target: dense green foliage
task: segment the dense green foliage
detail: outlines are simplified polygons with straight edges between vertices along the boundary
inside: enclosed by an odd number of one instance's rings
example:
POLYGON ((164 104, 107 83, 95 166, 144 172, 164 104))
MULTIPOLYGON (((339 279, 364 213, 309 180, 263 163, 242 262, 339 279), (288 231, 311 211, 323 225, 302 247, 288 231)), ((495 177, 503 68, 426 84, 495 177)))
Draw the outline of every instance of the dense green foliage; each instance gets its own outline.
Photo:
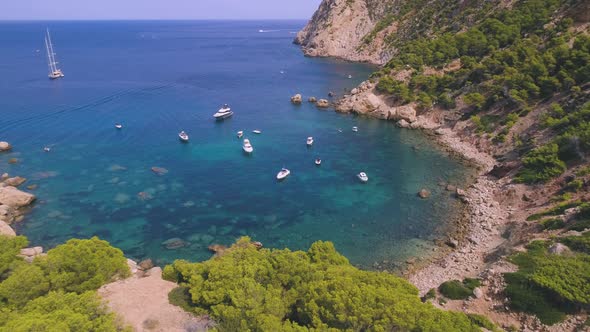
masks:
POLYGON ((585 233, 581 236, 571 236, 559 239, 559 241, 571 248, 571 249, 588 254, 590 254, 590 231, 585 233))
POLYGON ((467 278, 462 282, 458 280, 453 280, 445 282, 439 286, 439 290, 442 295, 450 299, 457 300, 462 299, 466 299, 471 296, 473 296, 473 292, 476 287, 480 286, 480 280, 476 279, 467 278))
POLYGON ((505 278, 508 284, 506 291, 513 309, 529 312, 538 316, 541 321, 547 324, 553 324, 563 319, 566 313, 570 312, 576 308, 590 304, 590 255, 575 252, 569 255, 565 254, 559 255, 549 253, 547 249, 551 242, 536 241, 529 244, 527 253, 520 253, 511 257, 512 261, 519 266, 518 272, 505 274, 505 278))
POLYGON ((31 263, 27 263, 16 255, 28 243, 25 237, 12 238, 0 236, 0 267, 3 272, 0 276, 0 332, 7 331, 121 331, 122 329, 116 321, 115 316, 107 311, 95 291, 99 287, 117 277, 127 276, 130 272, 122 252, 112 247, 105 241, 94 238, 87 240, 70 240, 65 244, 48 251, 46 256, 37 258, 31 263))
MULTIPOLYGON (((576 33, 571 29, 572 20, 562 13, 576 0, 517 0, 512 7, 495 11, 491 13, 484 7, 475 11, 484 14, 476 19, 476 24, 463 31, 450 30, 438 33, 433 36, 425 34, 420 38, 397 45, 399 52, 382 70, 374 75, 379 78, 378 91, 392 95, 400 104, 416 101, 420 108, 429 108, 434 104, 451 110, 460 104, 455 100, 461 100, 466 108, 462 110, 470 112, 477 133, 490 135, 494 143, 506 143, 511 128, 535 106, 552 99, 567 101, 567 107, 553 107, 544 122, 556 136, 554 140, 527 153, 523 159, 523 169, 517 178, 520 182, 529 183, 545 182, 563 173, 566 169, 566 163, 582 160, 590 150, 590 104, 583 105, 590 98, 584 92, 590 79, 590 36, 586 33, 576 33), (408 83, 396 81, 389 73, 408 69, 414 70, 408 83), (425 67, 443 69, 456 60, 460 60, 460 68, 433 75, 426 72, 425 67)), ((453 4, 442 0, 448 8, 453 8, 453 4)), ((419 4, 412 4, 412 10, 419 10, 419 4)), ((535 142, 528 142, 527 149, 535 146, 535 142)), ((469 9, 463 8, 468 15, 469 9)))
MULTIPOLYGON (((256 249, 247 238, 242 238, 221 256, 201 263, 190 263, 180 260, 164 268, 164 277, 178 282, 190 288, 191 299, 189 305, 198 313, 209 312, 219 324, 218 329, 226 331, 306 331, 310 329, 322 330, 371 331, 409 330, 420 331, 477 331, 480 322, 474 322, 462 313, 448 312, 436 309, 429 303, 423 303, 419 300, 417 289, 405 280, 387 273, 363 271, 351 266, 346 258, 338 254, 330 242, 315 242, 307 252, 283 250, 256 249)), ((182 303, 183 296, 179 293, 172 296, 182 303)))

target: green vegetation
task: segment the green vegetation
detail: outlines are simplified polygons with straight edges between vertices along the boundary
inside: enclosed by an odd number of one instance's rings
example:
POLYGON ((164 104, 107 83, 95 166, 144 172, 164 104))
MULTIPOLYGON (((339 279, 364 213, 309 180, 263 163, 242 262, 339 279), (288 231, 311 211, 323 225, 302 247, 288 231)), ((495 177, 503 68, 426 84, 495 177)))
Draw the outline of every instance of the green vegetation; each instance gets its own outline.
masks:
POLYGON ((71 240, 66 243, 48 251, 46 256, 37 258, 29 264, 16 255, 28 244, 25 237, 0 237, 0 297, 0 331, 119 331, 126 330, 117 323, 115 315, 107 311, 96 293, 96 289, 115 278, 127 276, 130 272, 122 252, 96 237, 88 240, 71 240))
POLYGON ((507 285, 506 292, 510 300, 510 304, 513 309, 528 312, 534 314, 545 324, 553 324, 562 320, 567 313, 573 312, 578 308, 590 304, 590 255, 578 252, 560 255, 550 254, 547 249, 552 242, 536 241, 529 244, 527 253, 520 253, 511 257, 512 261, 519 266, 518 272, 505 274, 507 285))
MULTIPOLYGON (((537 105, 555 98, 558 102, 553 104, 543 122, 548 127, 555 138, 544 145, 536 147, 530 143, 523 151, 523 168, 516 180, 528 184, 546 182, 564 173, 568 165, 583 160, 590 151, 590 104, 585 90, 590 79, 590 37, 587 32, 575 34, 571 28, 573 20, 562 14, 573 2, 565 0, 517 0, 512 8, 490 11, 488 7, 462 8, 462 17, 470 17, 470 27, 464 31, 452 28, 429 35, 423 32, 420 37, 396 44, 399 53, 374 77, 380 77, 377 90, 393 95, 399 104, 417 101, 420 108, 426 109, 436 105, 451 109, 456 108, 456 100, 462 99, 478 133, 489 133, 493 143, 507 143, 511 128, 537 105), (425 72, 425 67, 441 69, 459 59, 462 67, 435 75, 425 72), (397 82, 389 73, 413 68, 413 73, 409 82, 397 82)), ((425 1, 420 1, 399 12, 419 11, 414 18, 420 18, 418 26, 428 25, 426 16, 420 16, 429 9, 421 9, 425 1)), ((439 8, 442 13, 457 5, 441 0, 447 8, 439 8)), ((432 19, 436 20, 445 14, 434 14, 432 19)), ((465 6, 478 6, 469 2, 465 6)))
POLYGON ((559 239, 560 242, 566 245, 572 249, 576 251, 585 253, 590 255, 590 231, 585 233, 581 236, 571 236, 559 239))
POLYGON ((276 331, 339 330, 356 331, 363 330, 380 331, 403 330, 428 331, 478 331, 482 321, 471 319, 461 313, 442 311, 435 308, 429 303, 421 303, 417 289, 405 280, 387 273, 363 271, 352 266, 345 257, 341 256, 330 242, 315 242, 307 252, 300 251, 259 249, 250 244, 250 238, 242 238, 221 256, 201 263, 191 263, 180 260, 164 268, 164 278, 178 282, 181 286, 188 287, 191 295, 190 301, 183 297, 181 291, 172 295, 176 303, 185 303, 196 313, 209 313, 219 324, 217 328, 224 331, 276 331))
POLYGON ((449 299, 455 300, 466 299, 472 295, 475 288, 480 286, 480 281, 477 279, 467 278, 462 281, 457 280, 453 280, 445 282, 439 286, 439 290, 441 294, 449 299))

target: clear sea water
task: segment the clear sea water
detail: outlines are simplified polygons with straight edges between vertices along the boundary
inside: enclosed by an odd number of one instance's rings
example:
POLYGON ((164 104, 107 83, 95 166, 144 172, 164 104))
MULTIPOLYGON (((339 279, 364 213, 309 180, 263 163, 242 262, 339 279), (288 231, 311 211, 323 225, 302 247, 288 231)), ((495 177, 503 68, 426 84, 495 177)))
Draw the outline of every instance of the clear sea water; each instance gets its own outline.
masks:
POLYGON ((430 250, 433 240, 444 235, 460 207, 438 182, 464 183, 469 172, 463 165, 440 152, 419 132, 397 129, 392 123, 320 110, 305 102, 300 106, 291 105, 288 98, 295 93, 324 97, 331 91, 341 93, 367 78, 374 68, 330 59, 306 58, 291 41, 304 21, 279 21, 136 22, 0 22, 0 139, 12 142, 15 151, 0 155, 0 171, 29 178, 26 185, 36 185, 37 202, 17 230, 34 244, 52 247, 72 237, 100 236, 136 259, 151 257, 161 264, 177 258, 200 260, 210 258, 209 243, 231 244, 238 236, 247 235, 269 247, 305 249, 315 240, 330 240, 355 264, 371 268, 375 262, 399 262, 430 250), (48 80, 43 38, 45 28, 50 27, 58 60, 66 76, 60 80, 48 80), (236 116, 224 122, 215 122, 211 116, 223 102, 231 104, 236 116), (252 156, 244 155, 235 133, 243 129, 255 148, 252 156), (187 242, 187 247, 169 250, 161 242, 177 237, 187 242), (283 165, 293 172, 286 181, 279 183, 274 178, 283 165), (420 200, 415 194, 424 186, 434 191, 430 200, 420 200), (190 143, 181 145, 176 134, 182 129, 190 133, 190 143), (354 175, 364 170, 371 179, 362 185, 354 175), (156 165, 169 171, 159 176, 150 169, 156 165), (305 146, 307 136, 316 138, 312 149, 305 146), (313 164, 317 156, 324 160, 320 168, 313 164), (124 125, 123 131, 113 128, 117 121, 124 125), (9 158, 19 158, 18 164, 8 164, 9 158), (252 129, 261 129, 262 135, 251 134, 252 129), (44 146, 52 147, 49 153, 42 152, 44 146))

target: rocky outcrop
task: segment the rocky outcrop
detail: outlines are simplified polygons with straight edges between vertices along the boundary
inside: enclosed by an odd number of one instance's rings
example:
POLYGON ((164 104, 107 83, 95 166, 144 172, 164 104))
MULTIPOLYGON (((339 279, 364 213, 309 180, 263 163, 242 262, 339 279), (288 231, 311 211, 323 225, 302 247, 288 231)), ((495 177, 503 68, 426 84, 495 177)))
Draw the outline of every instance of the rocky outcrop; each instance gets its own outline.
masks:
POLYGON ((423 199, 429 198, 431 196, 431 192, 429 190, 425 189, 422 189, 418 192, 418 196, 423 199))
POLYGON ((290 100, 292 101, 290 102, 296 105, 300 105, 302 102, 302 95, 300 94, 295 94, 297 95, 292 96, 290 100))
POLYGON ((16 236, 16 234, 14 230, 4 221, 1 218, 0 220, 0 235, 7 236, 16 236))
POLYGON ((35 196, 29 193, 24 192, 10 186, 5 187, 0 187, 0 205, 5 205, 9 207, 18 208, 30 205, 35 199, 35 196))
POLYGON ((3 183, 8 186, 17 187, 26 182, 26 179, 18 176, 16 177, 6 179, 3 183))
POLYGON ((330 105, 329 101, 325 99, 321 99, 317 101, 316 106, 319 108, 328 108, 330 105))
POLYGON ((189 243, 179 238, 172 238, 162 242, 162 245, 167 249, 172 250, 179 249, 185 247, 189 245, 189 243))
POLYGON ((4 141, 0 141, 0 152, 4 152, 9 151, 13 148, 12 147, 9 143, 4 141))
POLYGON ((373 83, 366 81, 351 91, 351 94, 345 95, 342 99, 338 101, 335 108, 337 112, 349 113, 349 112, 366 115, 380 119, 387 120, 396 121, 400 127, 410 127, 412 123, 417 122, 417 112, 413 104, 397 106, 390 106, 383 97, 378 94, 373 83))
POLYGON ((381 17, 387 5, 385 1, 345 0, 323 0, 318 9, 303 30, 298 33, 294 42, 302 46, 303 51, 307 56, 336 57, 352 61, 367 62, 377 64, 385 64, 391 57, 390 52, 382 46, 382 36, 378 36, 369 43, 364 42, 365 37, 371 32, 381 17))
POLYGON ((312 103, 316 103, 317 102, 317 98, 313 96, 308 98, 308 102, 312 103))

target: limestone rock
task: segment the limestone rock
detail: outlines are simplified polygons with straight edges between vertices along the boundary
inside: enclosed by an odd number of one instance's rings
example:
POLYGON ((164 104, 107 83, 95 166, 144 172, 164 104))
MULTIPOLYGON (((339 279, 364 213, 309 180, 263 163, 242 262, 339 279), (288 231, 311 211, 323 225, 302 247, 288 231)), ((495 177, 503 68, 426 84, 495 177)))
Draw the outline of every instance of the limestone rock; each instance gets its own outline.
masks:
POLYGON ((317 101, 316 106, 320 108, 328 108, 329 106, 329 101, 325 99, 321 99, 317 101))
POLYGON ((6 221, 0 220, 0 235, 9 236, 11 237, 16 236, 16 235, 15 231, 5 222, 6 221))
POLYGON ((10 207, 23 207, 31 204, 35 200, 35 196, 33 195, 19 190, 14 187, 9 186, 0 188, 0 204, 6 205, 10 207))
POLYGON ((9 178, 4 181, 5 184, 9 186, 17 187, 19 186, 26 181, 26 179, 18 176, 17 177, 9 178))
POLYGON ((3 173, 0 177, 0 181, 3 181, 9 178, 9 174, 7 173, 3 173))
POLYGON ((132 274, 133 274, 137 273, 138 269, 137 263, 134 261, 130 259, 127 259, 127 264, 132 274))
POLYGON ((389 119, 395 121, 402 120, 402 119, 410 123, 416 122, 417 119, 416 114, 416 109, 411 105, 403 105, 401 106, 392 108, 390 112, 389 119))
POLYGON ((431 194, 432 193, 428 190, 426 189, 422 189, 418 192, 418 196, 423 199, 429 198, 431 194))
POLYGON ((548 251, 550 254, 559 255, 559 256, 570 253, 572 251, 565 245, 560 243, 556 243, 554 244, 548 248, 548 251))
POLYGON ((316 103, 317 102, 317 98, 312 96, 313 97, 309 97, 308 102, 312 103, 316 103))
POLYGON ((138 264, 138 267, 142 270, 146 271, 154 267, 154 265, 152 260, 148 258, 142 261, 138 264))
POLYGON ((21 256, 32 257, 37 256, 43 253, 43 248, 39 246, 35 247, 27 248, 24 248, 20 250, 20 254, 21 256))
POLYGON ((481 288, 477 287, 475 289, 474 287, 473 294, 474 296, 479 299, 483 297, 484 295, 483 290, 482 292, 481 288))
POLYGON ((8 142, 2 141, 0 143, 0 152, 10 151, 12 148, 12 147, 8 142))
POLYGON ((8 160, 8 163, 11 164, 16 164, 20 161, 16 158, 12 158, 8 160))
POLYGON ((297 94, 291 97, 291 103, 298 105, 302 103, 302 96, 301 94, 297 94))
POLYGON ((208 249, 213 252, 217 255, 220 255, 224 253, 227 248, 226 246, 218 244, 213 244, 208 246, 208 249))
POLYGON ((397 126, 401 128, 409 128, 410 126, 410 122, 409 124, 406 120, 402 119, 397 122, 397 126))
POLYGON ((449 247, 453 248, 457 248, 459 246, 459 242, 455 239, 453 238, 451 238, 447 240, 446 243, 449 247))

